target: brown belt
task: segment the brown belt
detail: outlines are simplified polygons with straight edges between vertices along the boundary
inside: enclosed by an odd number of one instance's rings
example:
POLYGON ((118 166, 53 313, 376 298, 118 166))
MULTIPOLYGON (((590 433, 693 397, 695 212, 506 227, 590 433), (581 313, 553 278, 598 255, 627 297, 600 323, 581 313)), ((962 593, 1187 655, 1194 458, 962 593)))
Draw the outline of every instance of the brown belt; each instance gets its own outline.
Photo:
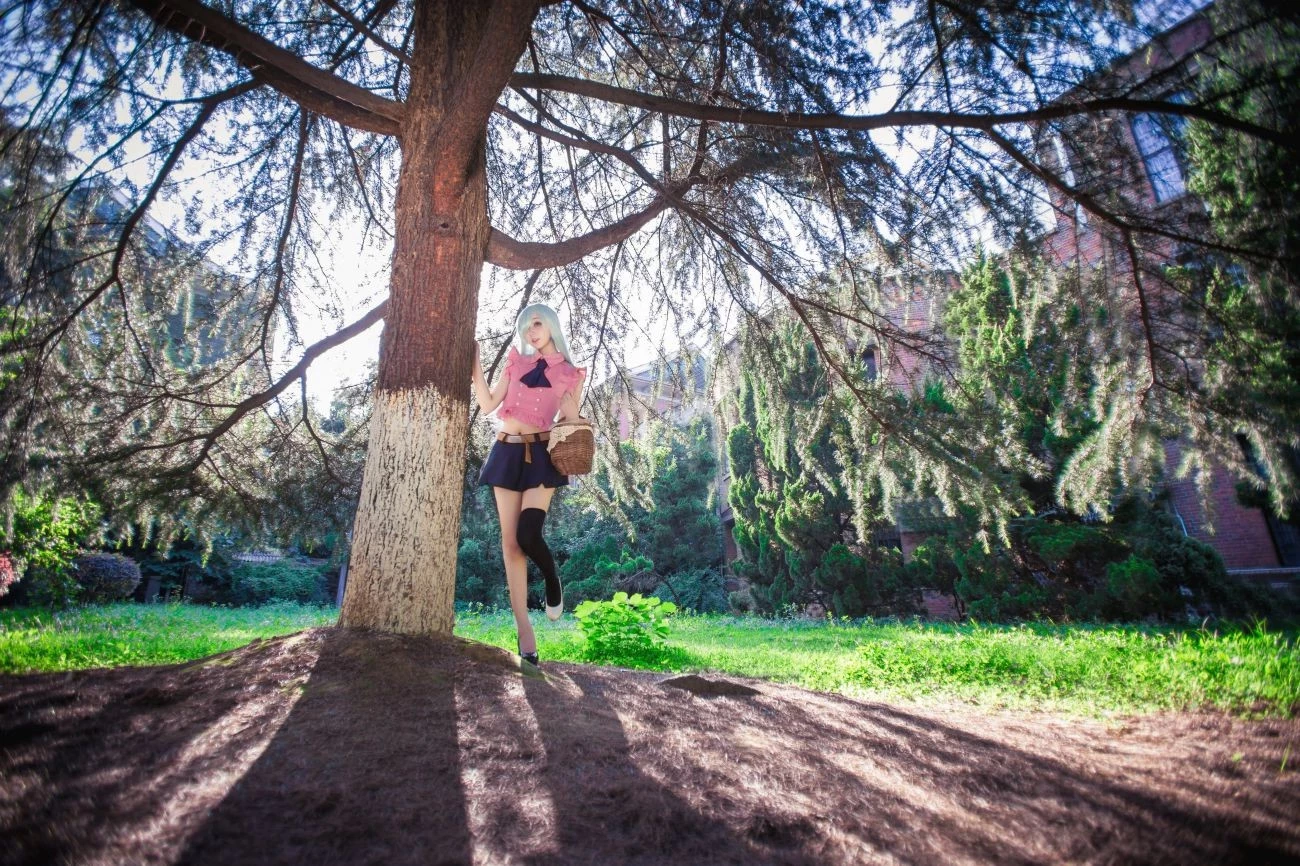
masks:
POLYGON ((539 433, 527 434, 508 434, 504 432, 498 432, 497 437, 498 441, 515 444, 521 443, 525 444, 525 463, 532 463, 531 450, 531 444, 534 442, 546 442, 549 438, 549 432, 544 431, 539 433))

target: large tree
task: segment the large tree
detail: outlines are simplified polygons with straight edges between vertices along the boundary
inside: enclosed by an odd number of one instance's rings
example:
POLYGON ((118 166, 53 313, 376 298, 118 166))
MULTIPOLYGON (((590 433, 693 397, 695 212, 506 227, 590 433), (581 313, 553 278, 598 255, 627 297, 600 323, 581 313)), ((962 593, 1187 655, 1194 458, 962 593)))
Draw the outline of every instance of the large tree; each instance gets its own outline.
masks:
MULTIPOLYGON (((889 396, 864 387, 845 334, 867 332, 884 351, 932 352, 930 340, 889 317, 879 302, 882 273, 895 283, 966 258, 979 240, 1010 246, 1023 242, 1053 188, 1115 231, 1132 255, 1131 287, 1143 295, 1141 257, 1147 244, 1230 245, 1068 178, 1040 147, 1044 130, 1141 114, 1192 118, 1282 146, 1282 134, 1227 111, 1214 94, 1172 99, 1198 65, 1180 58, 1105 72, 1168 21, 1146 23, 1126 2, 886 3, 562 0, 204 2, 200 0, 81 0, 13 5, 3 13, 3 153, 7 230, 4 266, 9 335, 1 344, 22 387, 3 396, 6 486, 46 462, 134 481, 124 496, 166 495, 172 508, 196 490, 236 488, 260 456, 236 437, 242 420, 301 383, 313 358, 382 319, 384 323, 367 460, 356 519, 344 625, 440 634, 450 631, 471 360, 482 276, 503 287, 494 316, 531 297, 548 297, 569 308, 575 339, 599 370, 616 366, 620 335, 665 318, 681 333, 721 332, 736 315, 760 317, 771 302, 785 303, 808 330, 836 388, 848 397, 865 467, 995 520, 1023 504, 990 470, 997 441, 960 441, 932 419, 893 416, 889 396), (200 367, 159 364, 157 251, 142 243, 142 226, 169 201, 184 211, 175 226, 192 237, 188 253, 170 252, 168 268, 196 280, 202 255, 217 256, 237 284, 210 294, 214 308, 185 322, 194 329, 223 316, 240 320, 221 358, 200 367), (335 244, 392 248, 388 298, 281 370, 272 364, 276 334, 294 339, 299 315, 327 294, 321 240, 338 226, 356 226, 335 244), (108 221, 93 201, 108 187, 126 204, 108 221), (56 170, 50 153, 67 148, 82 161, 56 170), (94 357, 96 377, 79 376, 69 362, 94 357)), ((1113 397, 1136 425, 1162 372, 1153 328, 1115 344, 1113 397)), ((1212 63, 1217 44, 1268 24, 1263 14, 1201 47, 1200 64, 1212 63)))

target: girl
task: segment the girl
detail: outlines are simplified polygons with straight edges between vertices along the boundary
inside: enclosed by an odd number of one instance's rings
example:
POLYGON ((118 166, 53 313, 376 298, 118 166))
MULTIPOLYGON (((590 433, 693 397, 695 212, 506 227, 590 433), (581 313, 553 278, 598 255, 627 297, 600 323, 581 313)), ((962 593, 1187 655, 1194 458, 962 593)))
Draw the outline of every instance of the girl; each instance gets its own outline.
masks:
POLYGON ((542 528, 555 488, 569 484, 566 476, 559 473, 552 464, 547 447, 548 434, 559 411, 562 420, 578 418, 584 369, 574 367, 556 312, 545 304, 533 304, 521 311, 516 324, 520 347, 511 347, 503 375, 493 388, 487 384, 475 346, 473 380, 477 402, 484 414, 496 410, 502 427, 481 471, 479 482, 493 487, 500 522, 503 556, 511 606, 516 622, 520 658, 536 666, 539 662, 535 634, 527 614, 527 556, 545 576, 547 617, 557 621, 563 612, 563 592, 551 554, 542 536, 542 528))

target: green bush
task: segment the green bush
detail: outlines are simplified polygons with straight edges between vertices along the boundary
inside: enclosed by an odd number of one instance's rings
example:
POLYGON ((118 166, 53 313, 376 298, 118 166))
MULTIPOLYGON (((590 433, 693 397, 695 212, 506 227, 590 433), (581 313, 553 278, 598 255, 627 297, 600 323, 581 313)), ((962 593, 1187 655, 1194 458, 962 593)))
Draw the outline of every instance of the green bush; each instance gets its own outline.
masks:
POLYGON ((591 661, 619 663, 623 662, 652 661, 660 656, 668 633, 666 618, 676 612, 677 606, 671 602, 664 602, 655 596, 647 598, 638 593, 630 596, 624 592, 617 592, 610 601, 585 601, 578 605, 574 613, 586 642, 584 654, 591 661))
POLYGON ((141 570, 138 564, 130 558, 116 553, 100 552, 79 555, 74 561, 73 566, 76 580, 81 590, 80 599, 85 602, 94 604, 109 603, 126 600, 132 596, 141 579, 141 570))
POLYGON ((71 497, 57 498, 30 495, 19 489, 14 492, 11 530, 7 537, 0 537, 0 548, 7 547, 8 558, 17 584, 9 602, 47 607, 63 607, 78 599, 81 591, 72 570, 72 563, 83 545, 92 543, 92 537, 98 533, 99 507, 89 500, 71 497))
POLYGON ((271 563, 248 563, 235 566, 231 576, 231 601, 237 605, 260 605, 273 601, 322 602, 327 600, 326 573, 320 569, 298 564, 287 560, 271 563))
POLYGON ((491 544, 478 538, 468 537, 462 539, 458 548, 456 574, 456 601, 466 604, 476 604, 488 607, 508 606, 508 591, 503 569, 499 543, 491 544))
POLYGON ((721 613, 729 610, 729 601, 721 573, 712 567, 686 570, 662 578, 662 582, 655 590, 655 596, 671 595, 679 607, 698 613, 721 613))
POLYGON ((1234 619, 1259 616, 1288 622, 1295 614, 1281 600, 1229 576, 1214 548, 1184 534, 1172 516, 1144 500, 1132 499, 1118 506, 1109 525, 1096 525, 1066 518, 1024 517, 1010 525, 1010 546, 993 541, 987 551, 969 534, 959 529, 929 539, 918 548, 910 567, 918 583, 953 593, 969 615, 982 622, 1047 617, 1082 621, 1129 621, 1154 618, 1168 621, 1210 615, 1234 619))
POLYGON ((584 546, 566 560, 559 570, 565 587, 565 596, 576 604, 587 600, 596 601, 608 597, 630 578, 652 572, 655 563, 647 557, 634 554, 623 546, 623 540, 612 534, 584 546))
POLYGON ((1107 613, 1114 619, 1136 619, 1150 615, 1168 615, 1181 608, 1179 596, 1163 585, 1161 574, 1150 560, 1132 553, 1126 560, 1109 564, 1106 569, 1106 593, 1110 604, 1107 613))

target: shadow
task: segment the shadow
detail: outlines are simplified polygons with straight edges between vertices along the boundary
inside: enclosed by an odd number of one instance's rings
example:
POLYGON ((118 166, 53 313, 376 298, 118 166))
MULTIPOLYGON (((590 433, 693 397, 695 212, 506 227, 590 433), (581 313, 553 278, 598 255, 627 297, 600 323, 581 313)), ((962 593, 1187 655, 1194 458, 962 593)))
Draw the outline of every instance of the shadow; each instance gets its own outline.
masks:
MULTIPOLYGON (((1025 740, 1015 729, 1000 728, 993 716, 968 715, 967 721, 989 721, 987 736, 896 707, 810 692, 800 703, 785 702, 779 738, 765 741, 800 778, 815 778, 823 796, 818 812, 837 817, 814 836, 825 841, 839 836, 838 851, 824 850, 826 860, 839 860, 852 850, 914 863, 966 861, 1018 864, 1053 862, 1194 863, 1300 863, 1300 840, 1294 815, 1300 814, 1300 791, 1295 783, 1244 787, 1192 765, 1185 774, 1168 766, 1168 755, 1125 755, 1088 735, 1087 742, 1072 743, 1069 720, 1060 720, 1060 742, 1047 741, 1036 725, 1025 740), (1089 764, 1078 759, 1109 755, 1111 759, 1089 764)), ((732 719, 738 731, 762 719, 732 719)), ((796 796, 805 783, 793 781, 788 796, 796 796)))
POLYGON ((253 643, 252 645, 187 664, 4 677, 0 682, 0 828, 6 844, 0 845, 0 864, 104 861, 129 863, 137 833, 144 833, 214 760, 231 762, 262 747, 259 730, 276 715, 277 702, 255 699, 275 692, 276 684, 295 668, 308 670, 316 655, 300 635, 253 643))
MULTIPOLYGON (((899 707, 751 681, 752 697, 719 681, 682 683, 648 674, 558 666, 551 683, 525 683, 546 755, 545 784, 554 803, 555 848, 525 860, 534 863, 630 862, 727 863, 859 862, 1032 864, 1062 862, 1271 864, 1300 862, 1300 776, 1280 776, 1261 759, 1249 770, 1208 756, 1217 740, 1196 730, 1166 730, 1167 719, 1137 720, 1144 737, 1127 744, 1101 727, 1058 717, 1007 716, 957 710, 950 724, 942 709, 899 707)), ((1268 731, 1237 725, 1244 738, 1222 747, 1266 755, 1268 731)))
POLYGON ((464 642, 317 628, 176 667, 0 678, 0 864, 103 863, 275 864, 578 863, 1189 863, 1300 863, 1300 773, 1278 771, 1283 750, 1300 742, 1300 721, 1260 722, 1191 714, 1126 719, 1116 727, 1047 715, 986 713, 957 706, 896 706, 763 682, 721 677, 676 677, 587 666, 546 665, 545 679, 502 650, 464 642))
POLYGON ((471 854, 458 750, 454 686, 462 642, 327 629, 311 676, 301 686, 301 695, 258 759, 228 791, 176 860, 184 864, 377 864, 422 866, 470 862, 471 854))
POLYGON ((773 820, 758 814, 741 826, 708 814, 715 801, 726 793, 691 784, 696 778, 679 780, 673 763, 646 766, 625 731, 615 697, 627 673, 605 668, 548 665, 546 678, 525 678, 524 688, 544 754, 540 783, 550 800, 551 822, 549 849, 521 858, 520 862, 536 864, 648 864, 681 863, 736 864, 774 863, 807 864, 818 862, 802 851, 803 831, 784 818, 773 820))

